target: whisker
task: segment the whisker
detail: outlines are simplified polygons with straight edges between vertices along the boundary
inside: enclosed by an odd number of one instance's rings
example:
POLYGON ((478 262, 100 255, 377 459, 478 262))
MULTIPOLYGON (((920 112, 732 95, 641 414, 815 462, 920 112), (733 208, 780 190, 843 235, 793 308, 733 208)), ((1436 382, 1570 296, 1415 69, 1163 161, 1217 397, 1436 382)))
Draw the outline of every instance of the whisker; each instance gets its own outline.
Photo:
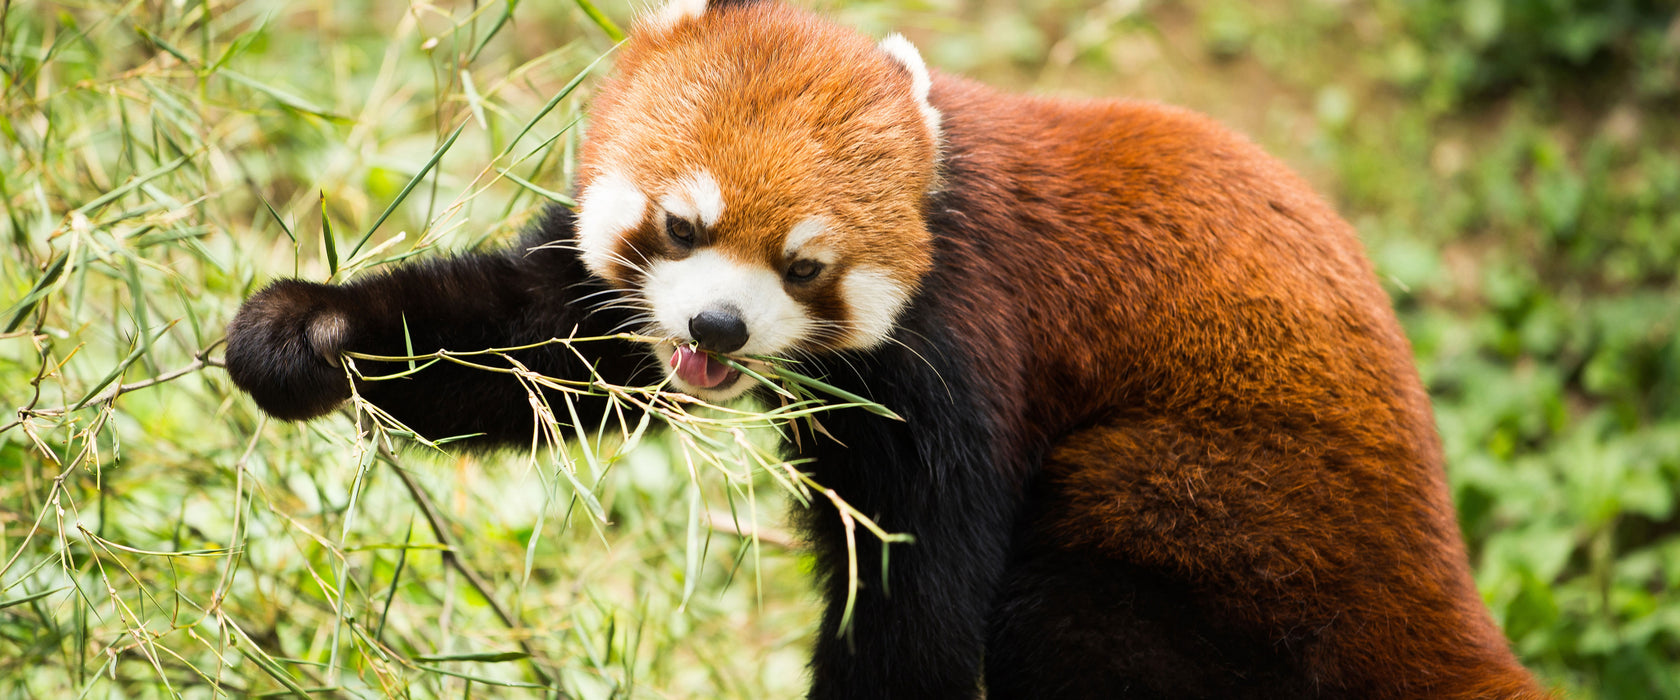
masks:
POLYGON ((596 297, 615 294, 624 294, 626 291, 614 288, 609 288, 588 294, 573 300, 574 303, 580 303, 596 297))
POLYGON ((651 314, 653 310, 644 304, 631 300, 609 300, 592 306, 591 311, 598 311, 625 310, 641 311, 651 314))

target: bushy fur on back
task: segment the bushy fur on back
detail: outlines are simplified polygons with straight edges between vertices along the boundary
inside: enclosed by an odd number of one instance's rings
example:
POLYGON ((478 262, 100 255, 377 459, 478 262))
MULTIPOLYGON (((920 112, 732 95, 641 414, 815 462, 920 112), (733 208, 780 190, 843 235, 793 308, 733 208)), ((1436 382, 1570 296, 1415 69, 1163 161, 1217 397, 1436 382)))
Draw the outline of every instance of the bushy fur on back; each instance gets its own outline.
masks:
MULTIPOLYGON (((839 629, 849 555, 842 519, 825 501, 801 513, 828 602, 813 651, 811 698, 1539 698, 1545 695, 1515 660, 1475 592, 1443 476, 1441 450, 1409 348, 1352 230, 1294 175, 1250 143, 1202 117, 1160 105, 1120 101, 1075 102, 1014 96, 937 73, 923 87, 905 56, 796 10, 772 3, 680 4, 641 26, 596 105, 582 173, 581 257, 553 250, 468 256, 333 288, 284 280, 250 300, 231 326, 227 365, 235 381, 277 417, 319 415, 348 391, 330 359, 341 349, 398 354, 401 318, 418 327, 415 350, 512 344, 636 322, 615 308, 587 314, 578 300, 611 286, 626 294, 644 293, 650 265, 703 253, 776 271, 791 247, 826 220, 832 265, 876 265, 906 298, 890 311, 886 342, 824 347, 805 367, 899 412, 902 423, 854 410, 825 417, 826 436, 794 448, 817 479, 889 530, 915 535, 882 572, 878 542, 858 542, 859 594, 850 631, 839 629), (701 234, 690 249, 673 249, 671 216, 687 217, 701 234)), ((470 377, 446 366, 427 370, 375 402, 428 435, 485 432, 484 445, 523 440, 525 396, 502 377, 470 377)), ((643 351, 627 345, 603 351, 599 371, 612 382, 636 381, 643 351)), ((573 241, 572 219, 556 214, 525 243, 573 241)), ((787 294, 814 319, 840 313, 787 282, 787 294)), ((587 369, 559 357, 530 357, 540 371, 586 376, 587 369)))

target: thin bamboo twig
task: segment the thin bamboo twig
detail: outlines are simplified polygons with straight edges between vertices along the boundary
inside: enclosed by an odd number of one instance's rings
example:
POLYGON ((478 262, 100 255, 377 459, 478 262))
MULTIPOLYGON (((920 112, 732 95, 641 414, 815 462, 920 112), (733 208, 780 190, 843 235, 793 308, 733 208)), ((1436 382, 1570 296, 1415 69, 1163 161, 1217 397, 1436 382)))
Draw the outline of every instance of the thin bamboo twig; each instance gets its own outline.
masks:
MULTIPOLYGON (((426 491, 400 464, 398 459, 388 446, 380 442, 377 447, 379 457, 391 467, 412 497, 443 548, 442 555, 444 563, 464 577, 506 627, 513 629, 524 627, 523 623, 500 604, 487 581, 458 554, 460 550, 455 540, 449 533, 446 522, 426 491)), ((571 696, 557 686, 551 675, 539 663, 537 654, 526 639, 519 637, 516 641, 525 653, 532 671, 543 685, 548 686, 560 699, 570 700, 571 696)))
MULTIPOLYGON (((214 344, 195 354, 195 358, 191 363, 149 379, 133 383, 114 386, 82 404, 81 408, 106 404, 124 394, 168 382, 209 367, 219 367, 223 365, 222 361, 207 357, 208 353, 217 345, 214 344)), ((75 408, 72 404, 50 408, 20 408, 18 413, 23 416, 0 428, 0 434, 21 423, 28 417, 56 417, 65 415, 75 408)))

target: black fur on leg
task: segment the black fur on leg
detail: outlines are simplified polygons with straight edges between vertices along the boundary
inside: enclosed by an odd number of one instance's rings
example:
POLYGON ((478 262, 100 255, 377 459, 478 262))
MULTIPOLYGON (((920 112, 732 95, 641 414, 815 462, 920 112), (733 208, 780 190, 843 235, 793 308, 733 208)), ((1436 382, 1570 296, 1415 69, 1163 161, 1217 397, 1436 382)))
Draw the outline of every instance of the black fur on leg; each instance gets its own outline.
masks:
POLYGON ((346 330, 346 310, 356 304, 346 297, 342 288, 294 279, 277 280, 245 302, 229 326, 225 360, 230 377, 237 386, 251 395, 265 412, 285 420, 306 420, 326 413, 351 396, 349 383, 337 360, 346 330))
POLYGON ((1020 500, 1017 476, 1028 468, 1013 455, 1030 457, 984 383, 968 379, 978 374, 975 351, 953 332, 950 318, 967 312, 951 305, 953 276, 937 271, 901 319, 895 341, 871 351, 819 357, 811 365, 833 384, 891 407, 906 420, 897 422, 857 409, 823 414, 821 423, 832 440, 817 437, 800 452, 814 478, 889 532, 910 534, 915 542, 891 545, 883 584, 881 541, 858 525, 855 534, 859 589, 849 631, 841 631, 850 557, 844 521, 832 503, 821 498, 795 516, 810 540, 827 606, 812 659, 811 699, 900 700, 973 700, 981 695, 980 673, 987 619, 1006 565, 1011 529, 1020 500))
MULTIPOLYGON (((467 351, 531 344, 554 338, 589 337, 625 330, 630 315, 621 308, 600 308, 614 292, 587 273, 572 246, 573 218, 570 212, 555 206, 511 248, 413 263, 337 286, 293 280, 279 280, 247 301, 230 324, 226 357, 230 377, 271 415, 287 420, 303 420, 327 413, 350 396, 350 386, 337 360, 341 350, 392 356, 448 350, 467 351)), ((475 434, 467 446, 484 447, 528 443, 535 425, 531 390, 512 376, 439 361, 405 378, 357 382, 358 393, 428 439, 475 434)), ((580 347, 589 362, 559 343, 510 353, 512 360, 538 373, 566 380, 588 380, 594 370, 612 384, 646 385, 659 379, 645 346, 612 339, 580 347)), ((603 398, 573 398, 582 421, 593 425, 607 405, 603 398)), ((363 361, 356 363, 364 377, 402 373, 406 364, 363 361)), ((541 391, 562 420, 569 415, 559 392, 541 391)), ((509 367, 504 359, 479 355, 475 363, 509 367)))

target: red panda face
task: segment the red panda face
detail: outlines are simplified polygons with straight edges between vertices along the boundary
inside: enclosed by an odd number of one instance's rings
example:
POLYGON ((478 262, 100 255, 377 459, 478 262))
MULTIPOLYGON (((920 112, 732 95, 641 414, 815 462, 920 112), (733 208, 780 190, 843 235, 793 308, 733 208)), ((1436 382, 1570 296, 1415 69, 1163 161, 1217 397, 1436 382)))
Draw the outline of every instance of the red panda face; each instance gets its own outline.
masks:
POLYGON ((673 340, 655 347, 679 389, 714 401, 734 397, 751 385, 702 351, 748 357, 871 347, 884 342, 932 262, 931 241, 923 216, 924 200, 936 181, 939 115, 927 104, 928 75, 914 49, 897 36, 881 44, 770 2, 708 9, 702 3, 680 0, 638 25, 620 60, 618 72, 595 101, 580 174, 578 241, 588 267, 626 292, 643 313, 644 333, 673 340))

